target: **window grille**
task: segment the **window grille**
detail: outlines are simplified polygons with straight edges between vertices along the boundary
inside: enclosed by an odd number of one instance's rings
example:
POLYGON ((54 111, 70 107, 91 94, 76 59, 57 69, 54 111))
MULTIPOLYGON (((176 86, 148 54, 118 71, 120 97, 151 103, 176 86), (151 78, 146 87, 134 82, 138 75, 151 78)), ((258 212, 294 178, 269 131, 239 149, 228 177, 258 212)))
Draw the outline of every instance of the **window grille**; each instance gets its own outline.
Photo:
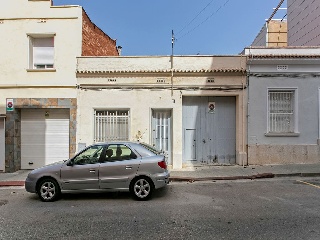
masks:
POLYGON ((294 91, 270 91, 269 94, 269 133, 294 133, 294 91))
POLYGON ((95 121, 94 140, 95 142, 118 141, 125 141, 129 140, 129 110, 105 110, 103 111, 95 111, 95 121))

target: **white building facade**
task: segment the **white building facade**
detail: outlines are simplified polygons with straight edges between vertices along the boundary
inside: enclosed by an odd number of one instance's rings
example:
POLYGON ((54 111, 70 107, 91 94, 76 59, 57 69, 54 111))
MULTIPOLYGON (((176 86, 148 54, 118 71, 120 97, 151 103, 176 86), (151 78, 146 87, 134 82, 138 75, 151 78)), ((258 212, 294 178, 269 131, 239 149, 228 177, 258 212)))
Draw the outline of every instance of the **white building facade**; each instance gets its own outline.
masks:
POLYGON ((78 84, 78 132, 77 136, 79 149, 92 143, 119 140, 129 140, 146 142, 165 152, 170 166, 175 169, 179 169, 183 167, 207 164, 243 164, 247 162, 246 145, 246 76, 245 72, 246 58, 242 56, 150 56, 148 57, 84 57, 78 58, 77 80, 78 84))
MULTIPOLYGON (((98 34, 115 46, 115 42, 108 37, 92 24, 81 6, 54 6, 51 0, 2 0, 0 8, 0 35, 5 37, 0 38, 0 49, 1 53, 0 64, 0 171, 12 172, 21 169, 33 169, 63 159, 67 159, 76 152, 76 112, 77 106, 76 71, 77 57, 82 55, 86 46, 83 35, 89 40, 96 38, 89 34, 98 34)), ((91 48, 89 54, 94 54, 91 48)))

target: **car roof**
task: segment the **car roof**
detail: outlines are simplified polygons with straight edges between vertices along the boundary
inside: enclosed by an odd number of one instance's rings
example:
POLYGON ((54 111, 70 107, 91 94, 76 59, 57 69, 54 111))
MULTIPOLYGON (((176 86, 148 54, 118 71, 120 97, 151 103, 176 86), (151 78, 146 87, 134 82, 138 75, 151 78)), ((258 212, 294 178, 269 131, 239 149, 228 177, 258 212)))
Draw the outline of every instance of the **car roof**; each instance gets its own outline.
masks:
POLYGON ((108 142, 104 142, 92 144, 93 145, 101 145, 103 146, 113 144, 136 144, 140 145, 141 144, 140 142, 130 141, 110 141, 108 142))

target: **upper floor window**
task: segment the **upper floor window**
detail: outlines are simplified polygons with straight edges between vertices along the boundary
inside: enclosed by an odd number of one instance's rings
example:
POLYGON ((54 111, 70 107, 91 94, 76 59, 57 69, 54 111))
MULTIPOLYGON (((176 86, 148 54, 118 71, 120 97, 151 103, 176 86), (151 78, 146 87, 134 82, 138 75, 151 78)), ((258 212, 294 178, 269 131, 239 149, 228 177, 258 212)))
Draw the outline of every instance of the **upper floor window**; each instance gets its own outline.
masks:
POLYGON ((268 113, 269 117, 268 132, 271 133, 294 133, 296 129, 295 125, 296 123, 296 104, 295 97, 296 99, 296 94, 295 90, 269 90, 268 97, 268 113))
POLYGON ((29 68, 32 69, 53 69, 54 67, 54 37, 52 36, 46 36, 40 37, 30 36, 30 41, 29 68))

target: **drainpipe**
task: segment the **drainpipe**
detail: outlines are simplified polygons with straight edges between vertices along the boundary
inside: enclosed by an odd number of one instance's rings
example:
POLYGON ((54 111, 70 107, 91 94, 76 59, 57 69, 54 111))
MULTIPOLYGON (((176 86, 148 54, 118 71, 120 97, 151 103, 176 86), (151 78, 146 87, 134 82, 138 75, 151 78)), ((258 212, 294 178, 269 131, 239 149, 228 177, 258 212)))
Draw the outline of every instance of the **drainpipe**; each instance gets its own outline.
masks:
MULTIPOLYGON (((246 75, 247 81, 247 142, 249 146, 249 111, 250 100, 250 96, 249 85, 250 85, 249 81, 249 77, 251 70, 251 64, 250 57, 252 57, 250 49, 249 50, 248 60, 249 58, 248 62, 247 60, 248 70, 246 75)), ((249 159, 249 147, 247 149, 247 159, 249 159)), ((249 165, 249 160, 247 161, 247 165, 249 165)))
MULTIPOLYGON (((242 80, 242 127, 243 131, 242 136, 242 150, 244 154, 245 150, 245 145, 244 147, 245 141, 245 110, 244 105, 245 101, 244 92, 244 80, 243 82, 244 77, 243 75, 242 80)), ((244 168, 245 163, 244 165, 244 160, 242 157, 242 162, 244 168)))

